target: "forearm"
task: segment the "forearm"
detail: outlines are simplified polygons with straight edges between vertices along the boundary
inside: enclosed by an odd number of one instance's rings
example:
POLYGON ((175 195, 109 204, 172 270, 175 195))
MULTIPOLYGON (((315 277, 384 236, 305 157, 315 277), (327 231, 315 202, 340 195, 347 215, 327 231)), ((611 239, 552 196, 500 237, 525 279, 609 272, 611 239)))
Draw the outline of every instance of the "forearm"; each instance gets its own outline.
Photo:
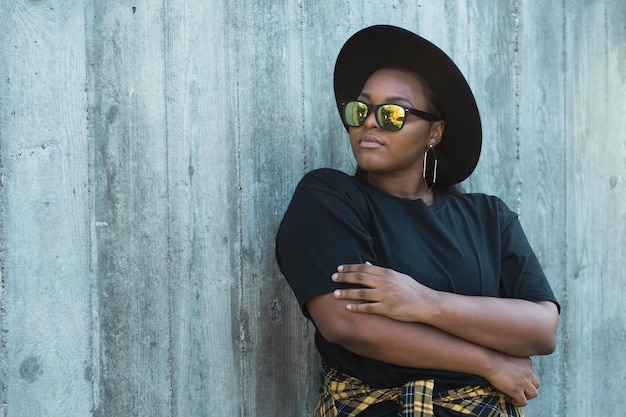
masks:
POLYGON ((558 314, 556 306, 550 302, 533 302, 524 300, 479 296, 469 296, 434 290, 419 283, 411 277, 386 268, 377 267, 370 264, 340 265, 337 273, 333 274, 332 279, 339 282, 359 285, 363 288, 338 290, 334 294, 335 298, 355 301, 346 305, 349 311, 383 316, 405 322, 421 323, 430 325, 467 341, 514 356, 524 357, 550 353, 555 349, 558 314))
POLYGON ((404 322, 378 315, 355 315, 345 309, 345 303, 328 296, 323 296, 311 301, 307 305, 319 330, 326 339, 360 355, 395 365, 416 368, 435 369, 475 374, 486 378, 497 357, 502 354, 452 335, 426 324, 404 322))
POLYGON ((426 324, 400 321, 386 316, 374 314, 352 314, 346 309, 347 301, 338 300, 328 294, 310 300, 306 305, 318 329, 328 341, 339 344, 356 354, 399 366, 427 369, 434 369, 473 374, 487 379, 489 383, 511 397, 514 404, 520 406, 526 405, 528 399, 536 397, 539 382, 534 373, 530 358, 507 355, 452 335, 426 324))
POLYGON ((367 316, 371 318, 360 324, 368 331, 360 331, 356 328, 354 333, 339 341, 342 346, 354 353, 388 363, 412 368, 433 369, 473 374, 487 378, 497 352, 454 336, 431 326, 420 323, 406 323, 380 316, 367 316))
POLYGON ((538 303, 524 300, 487 297, 474 297, 442 292, 434 292, 435 296, 429 307, 423 310, 429 313, 423 322, 471 342, 515 356, 530 356, 548 354, 554 350, 556 342, 556 333, 558 322, 558 314, 556 306, 550 302, 542 302, 538 303))

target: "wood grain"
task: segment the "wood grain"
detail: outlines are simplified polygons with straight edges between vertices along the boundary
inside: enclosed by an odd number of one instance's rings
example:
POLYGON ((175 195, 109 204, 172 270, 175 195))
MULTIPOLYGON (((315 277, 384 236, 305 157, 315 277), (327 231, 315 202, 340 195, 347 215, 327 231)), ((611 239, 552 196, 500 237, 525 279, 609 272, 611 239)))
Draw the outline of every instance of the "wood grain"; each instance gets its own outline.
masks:
POLYGON ((542 382, 541 395, 527 407, 527 416, 619 415, 624 406, 620 381, 625 381, 626 313, 623 301, 626 281, 626 137, 626 5, 620 0, 542 2, 538 0, 485 2, 431 1, 354 2, 175 0, 165 2, 17 0, 0 4, 0 267, 1 286, 0 417, 61 416, 310 416, 317 397, 319 361, 313 342, 313 326, 302 315, 274 260, 274 235, 296 184, 307 170, 328 166, 352 172, 346 133, 336 112, 331 81, 335 58, 345 39, 364 26, 383 23, 404 26, 435 42, 455 60, 473 88, 483 120, 484 145, 478 169, 464 185, 467 190, 499 195, 517 213, 563 307, 557 353, 533 360, 542 382))
MULTIPOLYGON (((520 3, 518 18, 520 22, 518 40, 518 80, 517 84, 518 110, 518 172, 517 211, 528 238, 565 313, 568 309, 566 295, 564 291, 567 237, 566 226, 567 207, 565 194, 567 160, 564 152, 565 140, 564 130, 565 108, 564 55, 558 51, 564 51, 563 32, 550 29, 561 26, 564 20, 565 9, 554 4, 532 4, 520 3), (542 22, 538 24, 529 25, 525 22, 542 22)), ((562 377, 565 373, 563 351, 559 349, 551 356, 534 358, 534 366, 541 373, 542 395, 528 405, 528 415, 565 415, 564 393, 565 385, 562 377)), ((561 344, 564 340, 563 325, 558 337, 561 344)), ((561 320, 567 320, 567 315, 563 313, 561 320)))
POLYGON ((2 214, 0 262, 2 281, 2 416, 86 415, 92 409, 90 372, 91 366, 90 247, 88 171, 89 159, 86 114, 86 63, 84 51, 84 9, 80 3, 68 1, 63 5, 76 10, 69 13, 64 8, 33 2, 15 1, 0 4, 0 60, 1 86, 0 123, 2 186, 2 214))
POLYGON ((566 190, 567 278, 565 285, 569 315, 564 324, 566 349, 565 362, 567 373, 565 395, 565 414, 580 413, 620 414, 625 402, 612 397, 611 388, 598 391, 598 387, 613 387, 616 381, 622 381, 625 377, 624 356, 615 353, 626 346, 623 297, 624 279, 623 260, 625 243, 624 186, 626 156, 623 112, 625 108, 626 79, 623 75, 624 55, 619 56, 626 41, 626 31, 622 21, 616 20, 617 16, 625 17, 624 3, 619 1, 585 2, 573 1, 566 3, 566 13, 565 86, 566 190), (581 396, 591 391, 598 392, 598 402, 581 400, 581 396))
POLYGON ((94 382, 94 416, 131 415, 167 415, 171 410, 169 282, 168 195, 166 115, 164 40, 164 17, 162 5, 151 3, 131 8, 127 1, 93 2, 87 18, 90 95, 90 124, 94 150, 93 177, 95 237, 95 312, 98 324, 94 336, 99 356, 96 362, 96 378, 94 382))

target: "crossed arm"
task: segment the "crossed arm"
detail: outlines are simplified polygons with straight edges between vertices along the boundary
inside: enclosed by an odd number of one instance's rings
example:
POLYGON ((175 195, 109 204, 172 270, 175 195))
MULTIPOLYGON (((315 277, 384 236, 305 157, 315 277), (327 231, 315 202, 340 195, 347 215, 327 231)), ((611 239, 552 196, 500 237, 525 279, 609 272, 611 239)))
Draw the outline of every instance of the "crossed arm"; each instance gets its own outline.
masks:
POLYGON ((400 366, 444 370, 470 373, 484 377, 494 386, 510 396, 515 405, 522 406, 537 395, 539 382, 533 370, 529 356, 551 353, 555 349, 558 314, 556 306, 550 302, 533 302, 523 300, 465 296, 433 290, 420 284, 408 276, 392 270, 367 264, 340 266, 332 278, 336 282, 359 284, 365 288, 341 290, 311 299, 306 306, 322 335, 331 342, 339 344, 357 354, 400 366))

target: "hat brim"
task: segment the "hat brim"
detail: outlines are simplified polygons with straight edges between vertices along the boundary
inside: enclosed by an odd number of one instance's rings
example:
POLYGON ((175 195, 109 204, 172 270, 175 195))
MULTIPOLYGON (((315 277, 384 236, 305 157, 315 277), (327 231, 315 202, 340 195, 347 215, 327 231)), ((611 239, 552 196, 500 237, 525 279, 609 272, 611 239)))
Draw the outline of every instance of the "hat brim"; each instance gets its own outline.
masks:
POLYGON ((408 68, 418 73, 428 81, 439 100, 440 109, 444 116, 445 126, 443 137, 436 149, 441 168, 437 180, 438 185, 447 186, 456 184, 466 179, 475 169, 480 155, 482 142, 482 132, 479 112, 472 92, 466 80, 454 62, 439 48, 425 39, 402 28, 385 25, 379 25, 366 28, 353 35, 344 45, 339 53, 334 70, 334 87, 338 110, 341 112, 341 102, 357 98, 370 75, 378 69, 385 66, 400 66, 408 68))

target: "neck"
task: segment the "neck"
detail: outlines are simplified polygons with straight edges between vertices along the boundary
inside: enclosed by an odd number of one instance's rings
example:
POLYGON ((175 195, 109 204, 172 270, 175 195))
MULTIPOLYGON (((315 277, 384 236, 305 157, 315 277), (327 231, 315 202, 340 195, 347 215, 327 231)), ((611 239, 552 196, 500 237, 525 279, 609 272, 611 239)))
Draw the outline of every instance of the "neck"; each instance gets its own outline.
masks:
POLYGON ((431 205, 434 201, 434 195, 431 189, 430 191, 421 176, 394 176, 390 177, 385 175, 368 173, 366 177, 368 182, 373 186, 389 194, 400 198, 413 200, 422 199, 426 205, 431 205))

